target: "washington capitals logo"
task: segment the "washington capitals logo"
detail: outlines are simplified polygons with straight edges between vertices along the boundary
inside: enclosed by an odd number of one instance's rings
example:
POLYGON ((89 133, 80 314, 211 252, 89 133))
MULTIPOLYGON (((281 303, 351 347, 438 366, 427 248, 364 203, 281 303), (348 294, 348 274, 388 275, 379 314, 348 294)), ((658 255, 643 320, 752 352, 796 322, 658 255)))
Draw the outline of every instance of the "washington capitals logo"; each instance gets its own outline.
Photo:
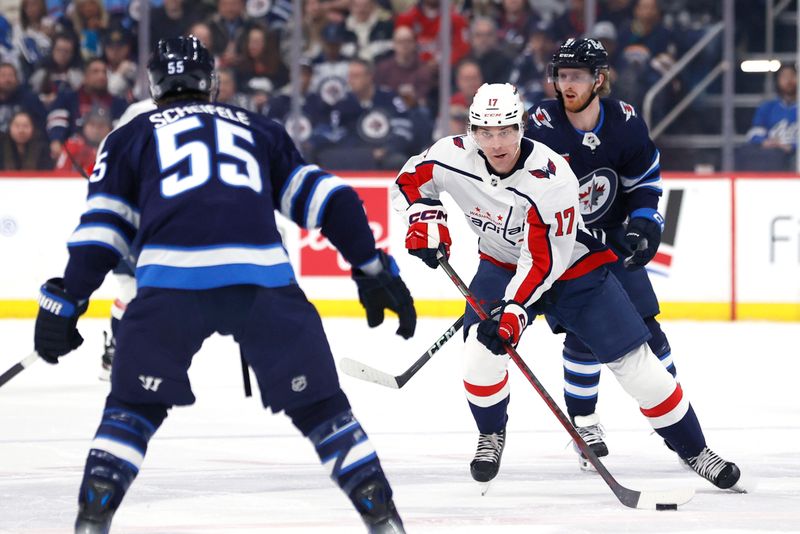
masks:
POLYGON ((454 145, 462 149, 465 149, 463 141, 463 136, 458 136, 452 138, 454 145))
POLYGON ((548 179, 556 173, 556 166, 549 158, 546 166, 540 169, 532 170, 529 171, 531 175, 537 178, 542 179, 548 179))

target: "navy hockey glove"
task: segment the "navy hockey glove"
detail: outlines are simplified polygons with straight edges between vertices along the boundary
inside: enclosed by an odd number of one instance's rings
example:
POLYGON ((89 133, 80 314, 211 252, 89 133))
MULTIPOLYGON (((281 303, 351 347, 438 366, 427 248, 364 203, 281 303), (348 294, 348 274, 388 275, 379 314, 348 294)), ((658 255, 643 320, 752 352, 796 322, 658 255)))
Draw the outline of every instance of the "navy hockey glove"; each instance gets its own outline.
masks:
POLYGON ((631 213, 625 236, 625 241, 632 253, 624 261, 625 269, 633 270, 644 266, 653 259, 659 247, 664 224, 664 219, 657 211, 650 208, 640 208, 631 213))
MULTIPOLYGON (((388 308, 399 316, 399 326, 396 333, 406 339, 412 337, 415 331, 416 323, 416 312, 411 294, 399 274, 399 270, 394 259, 379 249, 377 261, 381 270, 372 275, 361 269, 353 268, 352 276, 358 288, 359 299, 366 311, 368 327, 376 327, 384 322, 384 310, 388 308)), ((373 268, 363 267, 371 272, 373 268)))
POLYGON ((509 345, 515 347, 518 343, 528 321, 528 315, 524 307, 513 301, 507 301, 500 306, 490 318, 482 320, 477 326, 477 340, 487 347, 494 354, 501 355, 506 353, 505 346, 509 345))
POLYGON ((434 269, 438 267, 437 253, 440 249, 449 260, 451 239, 447 225, 447 213, 441 202, 428 199, 423 199, 412 204, 406 211, 409 225, 405 241, 405 245, 409 253, 421 259, 425 264, 434 269))
POLYGON ((39 309, 35 325, 34 346, 37 353, 48 363, 57 364, 59 357, 65 355, 82 344, 83 339, 76 327, 78 317, 85 312, 88 306, 88 300, 78 301, 68 294, 64 289, 63 278, 53 278, 44 283, 40 288, 39 309))

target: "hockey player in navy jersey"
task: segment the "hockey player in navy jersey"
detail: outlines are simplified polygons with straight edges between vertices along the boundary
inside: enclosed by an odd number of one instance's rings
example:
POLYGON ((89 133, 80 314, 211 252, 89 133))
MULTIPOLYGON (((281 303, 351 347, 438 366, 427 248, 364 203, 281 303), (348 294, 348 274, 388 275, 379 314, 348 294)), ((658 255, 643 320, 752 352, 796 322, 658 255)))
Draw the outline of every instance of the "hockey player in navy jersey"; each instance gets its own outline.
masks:
MULTIPOLYGON (((600 41, 585 38, 567 40, 554 55, 549 68, 549 75, 556 91, 557 99, 543 101, 530 110, 526 137, 542 142, 566 159, 579 181, 580 209, 587 228, 617 254, 619 259, 608 267, 620 282, 650 331, 649 347, 672 375, 676 376, 669 343, 656 318, 660 311, 658 301, 644 266, 653 259, 659 246, 664 221, 657 209, 662 190, 658 150, 649 136, 647 126, 630 104, 605 97, 610 93, 608 55, 600 41)), ((596 408, 601 366, 597 358, 574 332, 567 332, 563 349, 564 393, 568 414, 581 435, 599 457, 607 456, 608 450, 596 408)), ((582 469, 594 469, 577 448, 582 469)))
POLYGON ((439 139, 430 149, 406 162, 391 190, 393 205, 409 224, 406 240, 407 251, 436 269, 438 252, 448 254, 451 244, 447 214, 439 196, 446 192, 451 196, 479 239, 480 263, 469 287, 477 299, 494 312, 482 322, 468 305, 465 312, 464 381, 467 399, 479 432, 477 450, 470 466, 473 479, 486 484, 497 475, 505 442, 509 388, 505 344, 516 345, 527 324, 538 314, 544 314, 554 332, 569 331, 576 334, 611 372, 637 403, 650 424, 698 474, 720 488, 741 491, 739 467, 722 459, 706 446, 704 435, 694 411, 680 385, 646 346, 652 334, 608 267, 616 261, 616 255, 586 231, 579 210, 578 181, 563 157, 543 144, 523 137, 526 112, 517 90, 509 84, 484 84, 477 92, 470 107, 468 133, 439 139))
POLYGON ((371 532, 404 532, 389 486, 376 454, 339 385, 331 352, 318 314, 298 285, 275 223, 275 209, 305 228, 319 228, 353 266, 353 277, 370 326, 381 324, 387 307, 399 315, 399 336, 412 337, 417 322, 413 301, 392 258, 376 248, 360 199, 343 181, 305 162, 280 124, 238 108, 210 103, 215 85, 213 58, 195 37, 160 40, 148 66, 152 94, 158 109, 142 114, 107 136, 90 180, 87 210, 69 241, 70 256, 63 278, 50 279, 43 285, 35 331, 35 348, 42 358, 53 363, 82 343, 76 324, 94 290, 119 260, 135 253, 137 292, 120 324, 109 395, 85 465, 75 529, 78 533, 107 533, 114 515, 141 466, 150 440, 174 405, 190 405, 196 400, 186 374, 194 355, 213 332, 232 336, 257 377, 263 404, 274 412, 285 411, 302 434, 310 440, 333 479, 350 499, 371 532))

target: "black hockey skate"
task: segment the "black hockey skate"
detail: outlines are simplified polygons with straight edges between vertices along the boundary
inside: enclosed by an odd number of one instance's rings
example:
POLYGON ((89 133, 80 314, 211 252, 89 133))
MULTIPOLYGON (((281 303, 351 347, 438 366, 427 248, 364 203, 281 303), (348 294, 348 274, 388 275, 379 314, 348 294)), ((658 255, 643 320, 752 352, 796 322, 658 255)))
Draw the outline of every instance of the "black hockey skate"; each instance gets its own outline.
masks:
POLYGON ((103 333, 104 341, 104 351, 101 358, 101 370, 99 378, 106 381, 110 380, 111 366, 112 368, 113 361, 115 354, 116 343, 113 334, 109 335, 105 330, 103 333))
POLYGON ((79 510, 75 525, 75 534, 108 534, 115 510, 112 506, 115 488, 111 482, 91 478, 87 483, 87 487, 79 505, 79 510))
POLYGON ((741 471, 735 463, 726 461, 710 449, 705 446, 698 456, 687 458, 685 461, 695 472, 719 488, 725 490, 729 490, 737 492, 746 493, 747 489, 741 483, 741 471))
POLYGON ((370 534, 405 534, 403 524, 392 500, 387 494, 385 484, 380 480, 371 479, 354 490, 350 497, 360 514, 367 527, 370 534))
MULTIPOLYGON (((573 419, 573 424, 579 434, 598 458, 607 456, 609 453, 607 446, 604 441, 605 431, 600 423, 599 416, 595 413, 587 416, 575 416, 573 419)), ((573 441, 573 447, 579 456, 579 465, 582 471, 595 471, 594 467, 583 454, 573 441)))
POLYGON ((495 478, 498 473, 501 459, 505 443, 506 432, 504 428, 503 430, 497 433, 485 434, 483 433, 479 434, 477 449, 474 457, 470 465, 470 471, 474 480, 482 484, 482 495, 488 491, 489 483, 495 478))

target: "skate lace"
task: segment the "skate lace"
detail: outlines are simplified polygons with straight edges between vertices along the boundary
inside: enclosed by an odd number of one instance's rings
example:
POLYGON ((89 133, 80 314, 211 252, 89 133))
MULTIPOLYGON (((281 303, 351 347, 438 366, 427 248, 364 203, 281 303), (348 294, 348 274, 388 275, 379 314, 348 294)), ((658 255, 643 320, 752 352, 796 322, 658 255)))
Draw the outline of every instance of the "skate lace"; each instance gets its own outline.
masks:
POLYGON ((504 436, 496 433, 488 434, 482 434, 479 435, 478 447, 473 461, 478 461, 497 462, 504 444, 504 436))
POLYGON ((577 427, 576 429, 587 445, 591 445, 599 443, 603 443, 603 439, 605 436, 604 428, 599 424, 582 427, 577 427))
POLYGON ((708 480, 715 481, 723 469, 728 463, 707 447, 701 451, 699 455, 688 459, 688 462, 697 473, 708 480))

